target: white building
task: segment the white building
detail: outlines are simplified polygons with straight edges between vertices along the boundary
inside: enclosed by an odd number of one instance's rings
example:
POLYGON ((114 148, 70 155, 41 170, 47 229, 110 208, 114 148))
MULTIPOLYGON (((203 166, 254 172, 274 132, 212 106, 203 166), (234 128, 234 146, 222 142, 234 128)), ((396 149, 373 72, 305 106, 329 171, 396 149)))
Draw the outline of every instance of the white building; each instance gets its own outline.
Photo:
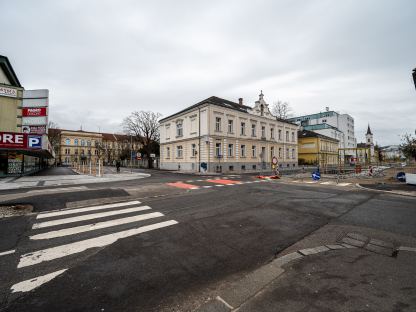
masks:
MULTIPOLYGON (((288 119, 288 121, 293 122, 301 126, 303 129, 313 131, 332 138, 339 140, 339 147, 344 149, 351 148, 356 148, 357 146, 354 129, 354 118, 348 114, 341 114, 334 111, 330 111, 328 107, 325 112, 308 115, 300 116, 288 119)), ((353 156, 347 154, 345 156, 353 156)))
POLYGON ((270 170, 272 158, 277 157, 280 168, 296 168, 298 163, 297 140, 298 125, 287 121, 278 119, 270 113, 268 106, 264 99, 263 93, 261 93, 253 108, 242 104, 242 99, 237 103, 213 96, 187 108, 160 121, 160 168, 172 170, 219 172, 236 172, 270 170))

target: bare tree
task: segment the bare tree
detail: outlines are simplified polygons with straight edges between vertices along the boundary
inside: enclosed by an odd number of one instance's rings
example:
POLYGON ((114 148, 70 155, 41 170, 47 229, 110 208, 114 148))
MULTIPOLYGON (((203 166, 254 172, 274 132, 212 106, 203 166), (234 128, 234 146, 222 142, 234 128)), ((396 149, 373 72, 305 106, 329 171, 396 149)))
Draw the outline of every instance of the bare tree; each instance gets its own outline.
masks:
POLYGON ((52 121, 49 121, 48 124, 48 138, 51 145, 54 151, 56 156, 58 155, 60 144, 60 132, 59 125, 56 123, 52 121))
POLYGON ((152 168, 152 163, 150 158, 150 154, 154 152, 154 148, 155 142, 159 142, 159 124, 158 119, 162 116, 160 113, 156 113, 149 111, 136 111, 132 113, 131 112, 130 116, 125 118, 123 123, 123 127, 125 132, 130 135, 134 135, 137 139, 143 146, 143 149, 147 155, 148 159, 148 168, 152 168))
POLYGON ((291 117, 292 115, 292 111, 293 111, 288 102, 284 102, 280 100, 276 101, 278 102, 273 103, 271 110, 272 114, 278 118, 281 119, 287 119, 291 117))

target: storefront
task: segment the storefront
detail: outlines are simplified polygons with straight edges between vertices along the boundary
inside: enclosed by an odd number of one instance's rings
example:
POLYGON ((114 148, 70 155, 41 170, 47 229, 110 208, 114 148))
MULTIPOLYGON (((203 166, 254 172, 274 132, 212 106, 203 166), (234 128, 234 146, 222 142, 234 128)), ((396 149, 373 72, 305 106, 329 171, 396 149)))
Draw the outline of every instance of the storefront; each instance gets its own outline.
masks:
POLYGON ((47 136, 34 135, 30 135, 22 133, 4 132, 0 132, 0 177, 11 176, 20 176, 34 173, 46 167, 49 159, 54 157, 53 151, 49 143, 47 136))

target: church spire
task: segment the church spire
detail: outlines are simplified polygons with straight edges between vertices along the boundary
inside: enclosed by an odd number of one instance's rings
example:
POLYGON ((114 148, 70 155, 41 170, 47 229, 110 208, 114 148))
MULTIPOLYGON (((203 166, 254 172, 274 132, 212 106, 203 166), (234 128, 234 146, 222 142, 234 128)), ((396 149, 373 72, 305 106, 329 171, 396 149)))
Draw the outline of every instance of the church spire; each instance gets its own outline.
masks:
POLYGON ((372 135, 372 133, 369 125, 368 123, 368 127, 366 135, 372 135))

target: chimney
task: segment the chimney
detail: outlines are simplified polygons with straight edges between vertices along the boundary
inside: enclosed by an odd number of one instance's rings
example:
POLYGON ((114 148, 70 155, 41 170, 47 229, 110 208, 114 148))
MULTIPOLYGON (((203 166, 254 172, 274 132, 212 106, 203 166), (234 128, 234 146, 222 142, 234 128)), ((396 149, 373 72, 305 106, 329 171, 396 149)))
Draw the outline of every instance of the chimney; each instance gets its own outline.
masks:
POLYGON ((239 98, 238 101, 239 101, 239 105, 243 105, 243 98, 239 98))

